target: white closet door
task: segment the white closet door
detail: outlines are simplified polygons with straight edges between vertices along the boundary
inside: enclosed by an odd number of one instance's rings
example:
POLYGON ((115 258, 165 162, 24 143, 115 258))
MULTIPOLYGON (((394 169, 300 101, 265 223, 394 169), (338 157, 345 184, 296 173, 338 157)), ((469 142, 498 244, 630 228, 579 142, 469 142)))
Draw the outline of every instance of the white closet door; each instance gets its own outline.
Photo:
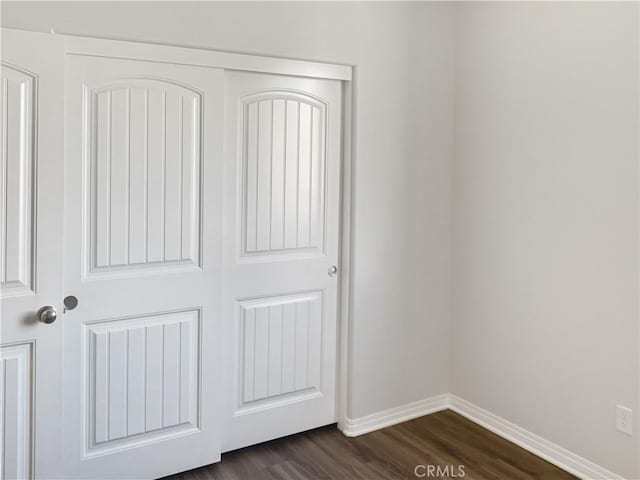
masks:
POLYGON ((337 277, 331 269, 338 265, 341 105, 341 83, 335 81, 240 72, 225 72, 225 89, 224 276, 223 313, 225 346, 226 400, 223 451, 229 450, 335 422, 337 277))
POLYGON ((221 207, 223 70, 153 62, 70 55, 67 60, 67 92, 66 219, 65 294, 78 297, 78 307, 65 315, 65 435, 67 478, 155 478, 220 460, 219 400, 221 395, 220 378, 221 207))
POLYGON ((1 158, 0 167, 0 479, 57 478, 61 454, 62 330, 61 312, 55 317, 48 317, 49 324, 38 321, 37 310, 46 305, 59 310, 61 302, 63 173, 64 43, 61 38, 41 34, 1 29, 0 105, 1 158))

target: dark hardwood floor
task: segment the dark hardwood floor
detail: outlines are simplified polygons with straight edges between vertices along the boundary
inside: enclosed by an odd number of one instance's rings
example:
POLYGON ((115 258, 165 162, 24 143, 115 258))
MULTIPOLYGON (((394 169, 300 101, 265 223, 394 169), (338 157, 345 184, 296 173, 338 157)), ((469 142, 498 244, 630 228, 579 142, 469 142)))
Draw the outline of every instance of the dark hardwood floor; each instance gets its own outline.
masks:
POLYGON ((220 463, 166 478, 173 480, 304 480, 311 479, 352 480, 389 480, 425 478, 481 480, 488 479, 522 480, 529 479, 558 480, 576 478, 534 455, 469 421, 456 413, 447 410, 354 438, 344 437, 335 426, 329 426, 224 454, 220 463), (425 476, 416 476, 414 470, 420 464, 417 474, 425 476), (428 476, 430 465, 433 476, 428 476))

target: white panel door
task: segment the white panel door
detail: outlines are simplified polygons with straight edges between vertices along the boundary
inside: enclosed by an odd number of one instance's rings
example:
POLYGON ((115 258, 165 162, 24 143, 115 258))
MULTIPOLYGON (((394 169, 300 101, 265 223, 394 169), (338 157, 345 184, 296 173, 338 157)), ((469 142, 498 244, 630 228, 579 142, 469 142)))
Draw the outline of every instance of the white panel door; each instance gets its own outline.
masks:
POLYGON ((65 434, 67 478, 153 478, 219 461, 220 449, 219 408, 221 253, 223 70, 152 62, 70 55, 67 60, 67 119, 65 295, 75 295, 79 306, 65 314, 65 434))
POLYGON ((335 422, 337 277, 331 269, 338 264, 341 121, 341 83, 337 81, 226 71, 225 78, 224 282, 223 305, 227 399, 222 447, 225 451, 335 422))
POLYGON ((61 454, 62 366, 62 328, 61 311, 50 325, 39 321, 36 312, 44 305, 60 309, 62 289, 63 120, 64 110, 64 41, 59 37, 3 29, 1 33, 0 104, 1 159, 0 164, 0 422, 0 479, 56 478, 61 454))

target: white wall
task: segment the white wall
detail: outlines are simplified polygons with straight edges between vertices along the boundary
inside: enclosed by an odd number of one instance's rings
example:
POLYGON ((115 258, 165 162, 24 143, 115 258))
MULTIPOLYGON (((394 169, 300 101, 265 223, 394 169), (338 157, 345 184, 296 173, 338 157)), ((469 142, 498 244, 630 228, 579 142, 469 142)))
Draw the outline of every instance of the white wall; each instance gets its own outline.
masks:
POLYGON ((452 340, 452 392, 627 478, 639 478, 640 430, 636 421, 633 439, 615 430, 615 404, 631 406, 639 418, 638 244, 639 150, 638 3, 466 3, 459 6, 458 27, 454 194, 454 277, 452 340))
POLYGON ((2 26, 49 32, 52 27, 59 32, 189 45, 352 64, 356 65, 356 111, 358 124, 355 134, 356 161, 354 221, 352 393, 348 415, 353 418, 449 391, 449 294, 451 230, 451 169, 453 110, 453 5, 433 4, 293 3, 203 3, 130 2, 18 3, 1 2, 2 26))

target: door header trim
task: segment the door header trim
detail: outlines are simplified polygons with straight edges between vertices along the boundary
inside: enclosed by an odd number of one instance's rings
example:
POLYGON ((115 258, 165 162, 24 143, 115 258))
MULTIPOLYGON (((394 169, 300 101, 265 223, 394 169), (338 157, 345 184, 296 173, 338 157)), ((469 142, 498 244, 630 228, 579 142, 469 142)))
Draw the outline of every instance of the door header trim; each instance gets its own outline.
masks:
POLYGON ((69 35, 64 35, 67 54, 117 58, 187 65, 276 74, 351 81, 352 77, 352 66, 281 58, 265 56, 226 52, 197 48, 166 45, 133 41, 111 40, 98 38, 69 35))

